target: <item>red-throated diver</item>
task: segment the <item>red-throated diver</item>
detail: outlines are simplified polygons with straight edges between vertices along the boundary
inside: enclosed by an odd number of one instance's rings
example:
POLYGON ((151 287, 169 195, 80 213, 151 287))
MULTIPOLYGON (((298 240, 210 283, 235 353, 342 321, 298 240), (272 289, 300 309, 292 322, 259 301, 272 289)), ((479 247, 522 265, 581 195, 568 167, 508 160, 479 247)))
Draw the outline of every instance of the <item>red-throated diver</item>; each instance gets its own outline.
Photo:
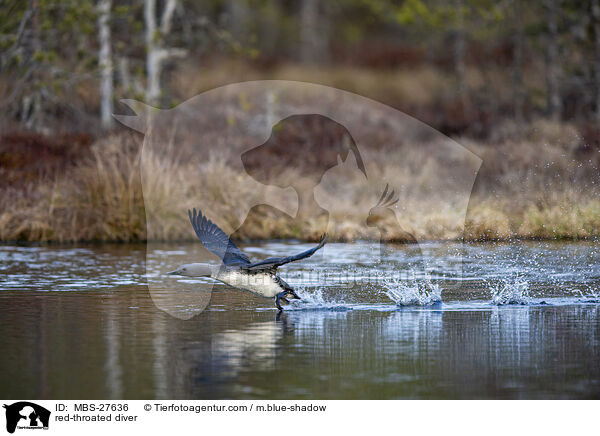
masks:
POLYGON ((240 250, 221 229, 199 211, 188 211, 189 218, 197 236, 204 246, 222 260, 222 265, 216 266, 199 263, 186 264, 167 274, 194 277, 210 277, 236 288, 248 291, 257 295, 269 298, 276 298, 276 307, 281 311, 280 301, 288 303, 288 298, 300 299, 293 288, 277 275, 277 268, 282 265, 312 256, 318 250, 324 246, 327 241, 327 234, 323 236, 318 245, 310 249, 292 256, 268 258, 257 262, 252 263, 247 255, 240 250))

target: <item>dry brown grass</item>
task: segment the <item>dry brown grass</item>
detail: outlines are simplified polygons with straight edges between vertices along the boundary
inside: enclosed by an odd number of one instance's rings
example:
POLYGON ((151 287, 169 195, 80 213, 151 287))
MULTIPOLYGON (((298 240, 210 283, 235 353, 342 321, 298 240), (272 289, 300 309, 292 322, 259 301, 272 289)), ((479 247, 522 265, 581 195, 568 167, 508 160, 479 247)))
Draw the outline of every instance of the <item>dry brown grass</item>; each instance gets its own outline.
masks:
POLYGON ((50 177, 43 177, 18 189, 14 188, 9 195, 3 195, 0 205, 0 238, 4 240, 59 241, 97 240, 126 241, 143 239, 145 234, 144 221, 144 208, 139 176, 139 153, 132 136, 126 135, 121 137, 115 136, 99 141, 91 148, 91 154, 67 169, 50 177))
MULTIPOLYGON (((365 225, 367 214, 380 196, 383 186, 372 179, 367 180, 356 170, 328 172, 315 192, 315 198, 321 207, 330 211, 329 228, 333 239, 348 240, 382 237, 389 240, 404 240, 406 232, 421 240, 540 238, 583 238, 600 236, 600 155, 597 148, 586 143, 576 125, 535 120, 526 125, 507 123, 496 126, 485 142, 460 137, 457 141, 482 158, 483 162, 470 201, 463 234, 461 210, 448 205, 441 207, 446 192, 435 192, 428 183, 433 178, 444 178, 447 165, 416 137, 408 139, 399 147, 375 121, 370 128, 376 128, 381 137, 365 162, 367 171, 394 187, 399 201, 395 216, 386 214, 377 223, 377 229, 365 225)), ((224 152, 218 135, 208 139, 217 146, 193 160, 174 149, 174 138, 166 138, 167 144, 156 149, 148 147, 141 151, 141 135, 116 134, 97 141, 83 152, 52 166, 52 171, 40 171, 40 161, 23 160, 2 169, 5 179, 14 182, 0 187, 0 240, 53 241, 87 241, 190 240, 194 237, 185 214, 185 209, 199 206, 228 232, 234 232, 245 219, 245 223, 235 236, 250 239, 281 238, 317 239, 325 226, 322 210, 314 205, 304 211, 305 217, 294 224, 271 209, 260 208, 247 218, 239 214, 262 201, 266 191, 248 183, 249 177, 232 164, 233 152, 224 152)), ((303 177, 307 167, 285 168, 287 178, 296 180, 296 190, 312 192, 313 184, 303 177)), ((269 193, 292 209, 293 203, 283 190, 274 190, 269 193)), ((232 150, 239 150, 240 144, 229 144, 232 150)))
MULTIPOLYGON (((103 241, 178 240, 193 238, 184 210, 197 204, 209 205, 203 212, 215 218, 229 232, 233 232, 244 218, 239 216, 240 204, 258 204, 260 195, 247 185, 247 177, 235 170, 224 156, 214 153, 200 164, 179 159, 168 153, 147 153, 142 156, 138 138, 131 135, 114 135, 93 144, 89 155, 59 174, 21 185, 4 188, 0 200, 0 240, 61 241, 99 240, 103 241)), ((480 145, 465 140, 485 161, 471 199, 463 235, 459 210, 435 208, 436 198, 432 193, 406 190, 397 192, 402 208, 393 216, 384 217, 377 225, 384 238, 391 240, 403 239, 401 232, 408 232, 420 240, 432 239, 441 240, 464 238, 470 240, 522 238, 584 238, 600 236, 600 200, 594 178, 595 164, 577 158, 577 141, 573 139, 571 126, 566 126, 551 138, 564 137, 564 141, 533 142, 525 135, 519 140, 502 137, 503 144, 480 145)), ((364 225, 366 214, 378 198, 381 188, 363 179, 332 171, 315 192, 316 200, 332 206, 329 229, 337 240, 378 237, 379 233, 364 225), (327 185, 345 187, 328 198, 327 185)), ((308 217, 300 227, 290 228, 286 220, 266 210, 262 216, 260 211, 245 222, 242 232, 235 235, 244 238, 318 238, 324 221, 319 217, 308 217)), ((424 180, 441 170, 417 152, 411 157, 421 164, 414 173, 395 172, 397 158, 407 160, 407 155, 394 156, 389 149, 374 154, 367 166, 368 173, 379 172, 393 186, 420 186, 420 177, 424 180)), ((537 127, 531 133, 544 136, 537 127)), ((302 179, 300 173, 290 176, 302 179)))
POLYGON ((525 126, 509 123, 499 127, 492 136, 488 144, 477 144, 468 140, 461 141, 480 156, 484 162, 474 189, 465 230, 465 238, 478 240, 518 238, 586 238, 600 235, 600 218, 598 204, 600 197, 600 179, 598 151, 587 147, 576 126, 569 124, 552 123, 546 120, 536 120, 525 126))

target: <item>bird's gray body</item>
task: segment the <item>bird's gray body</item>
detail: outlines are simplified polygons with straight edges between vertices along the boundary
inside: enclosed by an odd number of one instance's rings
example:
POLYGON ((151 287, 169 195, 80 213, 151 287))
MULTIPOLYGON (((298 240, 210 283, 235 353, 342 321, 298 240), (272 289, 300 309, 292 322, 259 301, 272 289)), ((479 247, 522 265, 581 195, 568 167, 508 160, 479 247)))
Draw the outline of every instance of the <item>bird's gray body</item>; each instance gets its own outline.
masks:
POLYGON ((197 263, 183 265, 168 274, 195 277, 210 277, 238 289, 244 290, 263 297, 271 298, 276 297, 276 307, 281 310, 280 301, 288 302, 289 298, 299 299, 293 288, 277 275, 277 268, 284 264, 309 257, 326 244, 327 238, 325 234, 317 246, 293 256, 268 258, 254 263, 250 261, 249 257, 236 246, 222 230, 199 212, 193 211, 188 211, 190 220, 197 236, 206 248, 222 260, 222 264, 218 267, 205 264, 197 263))

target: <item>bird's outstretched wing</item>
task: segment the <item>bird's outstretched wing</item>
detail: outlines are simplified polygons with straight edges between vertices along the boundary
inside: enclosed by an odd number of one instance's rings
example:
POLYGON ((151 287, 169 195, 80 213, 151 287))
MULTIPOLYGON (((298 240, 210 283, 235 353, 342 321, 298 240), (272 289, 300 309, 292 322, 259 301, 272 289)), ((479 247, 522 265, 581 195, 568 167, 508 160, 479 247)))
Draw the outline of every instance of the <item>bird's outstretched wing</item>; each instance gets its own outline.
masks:
POLYGON ((250 263, 248 256, 240 250, 220 228, 199 211, 194 208, 193 211, 188 210, 188 214, 192 225, 198 238, 206 248, 220 258, 225 265, 245 265, 250 263))
POLYGON ((253 271, 269 269, 275 269, 280 266, 285 264, 306 258, 310 257, 318 250, 326 244, 328 237, 326 233, 322 237, 318 245, 310 249, 292 256, 284 257, 276 257, 268 258, 264 260, 246 265, 242 268, 249 271, 253 271))

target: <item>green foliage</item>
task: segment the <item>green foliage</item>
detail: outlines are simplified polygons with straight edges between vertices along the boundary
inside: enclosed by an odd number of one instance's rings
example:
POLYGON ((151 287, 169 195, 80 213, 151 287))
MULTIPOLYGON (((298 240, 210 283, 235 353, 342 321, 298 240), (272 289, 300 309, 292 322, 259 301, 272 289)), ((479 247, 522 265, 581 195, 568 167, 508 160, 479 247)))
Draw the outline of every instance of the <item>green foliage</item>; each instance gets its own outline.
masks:
MULTIPOLYGON (((469 56, 486 58, 474 67, 481 73, 490 65, 496 65, 491 53, 499 52, 506 75, 511 75, 512 49, 517 31, 523 38, 523 62, 531 68, 538 68, 539 80, 527 88, 526 104, 534 108, 543 107, 544 93, 543 67, 547 33, 545 2, 529 2, 523 0, 347 0, 318 1, 318 17, 314 32, 322 34, 323 48, 329 52, 321 59, 330 62, 343 61, 385 66, 405 62, 428 62, 433 65, 446 65, 454 50, 453 41, 464 41, 465 63, 474 62, 469 56)), ((10 97, 17 103, 30 96, 33 90, 42 90, 56 94, 46 100, 72 102, 68 95, 83 81, 98 78, 98 0, 1 0, 0 5, 0 67, 6 83, 14 83, 10 97)), ((269 65, 299 61, 303 0, 179 0, 170 35, 161 35, 158 29, 153 38, 168 47, 184 48, 189 54, 188 59, 199 59, 200 63, 223 55, 269 65)), ((570 93, 574 82, 580 88, 594 91, 594 37, 590 3, 573 0, 557 0, 558 39, 564 87, 570 93)), ((144 0, 112 0, 110 23, 117 93, 122 91, 119 87, 119 59, 127 58, 130 93, 144 88, 146 44, 144 24, 144 0)), ((572 97, 588 111, 593 104, 578 94, 572 97)), ((164 1, 157 1, 157 21, 164 5, 164 1)), ((164 71, 171 71, 175 60, 164 71)))
POLYGON ((93 71, 90 67, 96 56, 94 52, 89 50, 95 36, 97 15, 95 2, 88 0, 64 0, 60 1, 38 0, 37 2, 23 1, 15 1, 0 8, 0 41, 3 41, 3 49, 0 55, 0 63, 8 79, 14 84, 9 105, 15 111, 19 111, 21 101, 34 98, 39 102, 61 99, 81 77, 93 71))
POLYGON ((419 19, 423 19, 427 20, 431 15, 430 11, 423 1, 419 0, 407 0, 396 10, 395 17, 398 22, 404 24, 413 24, 419 19))

